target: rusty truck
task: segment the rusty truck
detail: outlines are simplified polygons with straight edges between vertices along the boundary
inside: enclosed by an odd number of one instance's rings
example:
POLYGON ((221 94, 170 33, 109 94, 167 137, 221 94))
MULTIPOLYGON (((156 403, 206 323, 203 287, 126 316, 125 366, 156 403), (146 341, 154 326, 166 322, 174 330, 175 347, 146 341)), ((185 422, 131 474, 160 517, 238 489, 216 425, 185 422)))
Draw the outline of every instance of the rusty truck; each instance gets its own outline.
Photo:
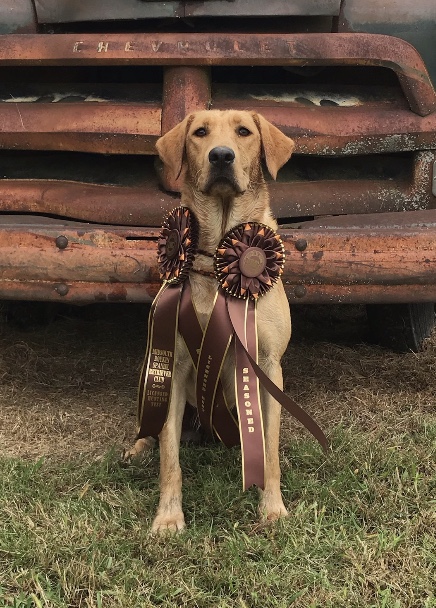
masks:
POLYGON ((178 204, 178 184, 171 181, 156 157, 155 142, 189 112, 207 108, 238 108, 258 111, 296 142, 295 155, 269 186, 273 210, 278 219, 287 254, 284 282, 291 304, 361 303, 367 306, 369 323, 380 342, 402 349, 418 350, 433 326, 436 287, 436 0, 395 0, 383 3, 373 0, 93 0, 1 0, 0 15, 0 300, 81 304, 97 302, 151 302, 159 287, 156 259, 156 241, 164 214, 178 204))

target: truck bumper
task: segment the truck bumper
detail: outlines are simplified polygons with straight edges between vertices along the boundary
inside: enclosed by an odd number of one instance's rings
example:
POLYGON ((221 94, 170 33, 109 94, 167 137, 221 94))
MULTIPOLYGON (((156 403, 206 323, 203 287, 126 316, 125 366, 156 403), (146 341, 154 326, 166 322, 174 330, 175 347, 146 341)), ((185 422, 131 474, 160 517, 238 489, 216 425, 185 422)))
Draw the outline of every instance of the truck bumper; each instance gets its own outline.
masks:
MULTIPOLYGON (((359 215, 322 219, 280 227, 280 233, 285 244, 286 262, 282 279, 291 302, 308 303, 334 303, 436 302, 436 210, 359 215)), ((156 261, 156 243, 159 232, 158 228, 97 225, 24 216, 3 216, 0 228, 0 299, 11 299, 63 301, 73 303, 113 302, 151 302, 160 287, 156 261)))

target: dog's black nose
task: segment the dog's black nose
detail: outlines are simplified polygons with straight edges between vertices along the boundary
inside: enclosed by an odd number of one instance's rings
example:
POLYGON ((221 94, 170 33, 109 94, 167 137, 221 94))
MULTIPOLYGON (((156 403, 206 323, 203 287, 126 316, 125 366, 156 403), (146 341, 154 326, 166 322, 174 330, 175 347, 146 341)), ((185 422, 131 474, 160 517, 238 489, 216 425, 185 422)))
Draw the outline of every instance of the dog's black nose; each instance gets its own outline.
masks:
POLYGON ((214 166, 223 168, 228 165, 232 164, 235 158, 235 153, 231 148, 223 146, 218 146, 209 151, 209 162, 214 166))

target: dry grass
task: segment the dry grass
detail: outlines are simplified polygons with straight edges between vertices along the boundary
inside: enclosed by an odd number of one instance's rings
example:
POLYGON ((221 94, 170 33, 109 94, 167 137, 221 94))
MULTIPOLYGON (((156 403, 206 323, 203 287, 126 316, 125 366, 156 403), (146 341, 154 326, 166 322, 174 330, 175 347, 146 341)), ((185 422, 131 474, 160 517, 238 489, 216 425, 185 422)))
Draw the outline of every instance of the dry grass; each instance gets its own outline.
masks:
MULTIPOLYGON (((0 323, 0 454, 34 458, 54 454, 59 460, 82 454, 102 455, 110 446, 122 446, 134 436, 136 385, 146 340, 146 307, 112 306, 91 308, 83 315, 67 309, 59 319, 45 327, 25 332, 0 323)), ((365 320, 362 307, 304 307, 293 310, 294 335, 284 361, 286 388, 302 406, 312 413, 327 431, 340 425, 348 429, 356 428, 377 436, 388 428, 394 433, 410 433, 419 429, 422 416, 434 411, 436 390, 436 335, 429 339, 424 353, 402 355, 364 344, 365 320)), ((284 414, 284 437, 303 432, 284 414)))
POLYGON ((66 308, 63 316, 47 326, 26 332, 4 324, 0 326, 0 397, 2 406, 0 412, 0 451, 4 455, 32 458, 55 454, 57 459, 70 459, 81 454, 98 455, 105 453, 114 444, 119 446, 134 437, 136 385, 146 340, 146 308, 114 306, 110 309, 101 307, 87 311, 84 315, 66 308))

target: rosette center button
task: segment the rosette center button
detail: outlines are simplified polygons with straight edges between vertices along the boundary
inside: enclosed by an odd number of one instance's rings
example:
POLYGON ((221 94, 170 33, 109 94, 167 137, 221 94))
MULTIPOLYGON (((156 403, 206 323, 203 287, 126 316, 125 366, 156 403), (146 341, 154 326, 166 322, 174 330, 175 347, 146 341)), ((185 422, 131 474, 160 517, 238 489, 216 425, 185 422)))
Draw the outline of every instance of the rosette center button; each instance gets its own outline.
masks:
POLYGON ((266 267, 267 263, 266 255, 262 249, 257 247, 250 247, 243 252, 239 261, 240 272, 247 278, 253 278, 262 274, 266 267))
POLYGON ((180 239, 179 231, 174 229, 169 234, 166 241, 166 254, 169 259, 174 259, 179 252, 181 242, 180 239))

